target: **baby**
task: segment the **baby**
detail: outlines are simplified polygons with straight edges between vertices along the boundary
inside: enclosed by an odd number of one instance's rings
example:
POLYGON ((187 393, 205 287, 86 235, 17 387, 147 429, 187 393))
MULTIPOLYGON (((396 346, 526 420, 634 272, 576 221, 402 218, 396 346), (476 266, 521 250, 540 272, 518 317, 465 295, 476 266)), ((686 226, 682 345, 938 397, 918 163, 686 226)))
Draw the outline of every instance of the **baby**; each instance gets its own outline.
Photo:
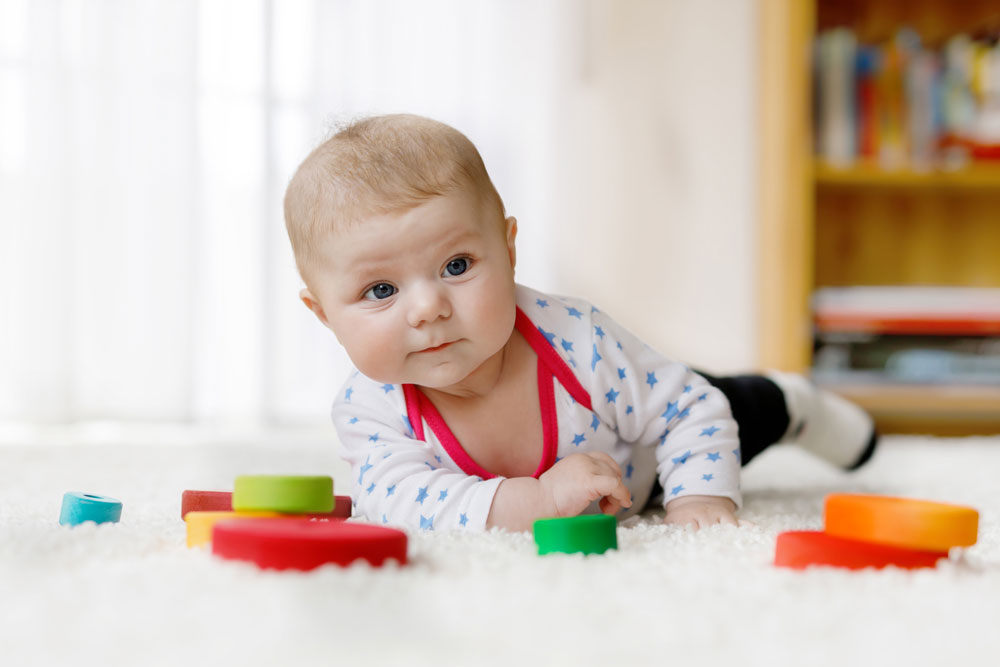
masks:
POLYGON ((310 153, 292 178, 285 197, 285 223, 305 286, 299 296, 344 347, 356 367, 335 399, 331 414, 352 472, 354 513, 379 523, 431 530, 529 529, 535 519, 600 511, 625 517, 657 504, 665 508, 665 522, 698 526, 735 522, 740 503, 740 466, 774 442, 794 438, 804 447, 845 469, 859 466, 870 457, 878 439, 870 418, 857 407, 791 374, 713 378, 662 356, 585 300, 549 295, 515 283, 517 220, 508 216, 474 145, 456 129, 421 116, 393 115, 364 119, 339 132, 310 153))

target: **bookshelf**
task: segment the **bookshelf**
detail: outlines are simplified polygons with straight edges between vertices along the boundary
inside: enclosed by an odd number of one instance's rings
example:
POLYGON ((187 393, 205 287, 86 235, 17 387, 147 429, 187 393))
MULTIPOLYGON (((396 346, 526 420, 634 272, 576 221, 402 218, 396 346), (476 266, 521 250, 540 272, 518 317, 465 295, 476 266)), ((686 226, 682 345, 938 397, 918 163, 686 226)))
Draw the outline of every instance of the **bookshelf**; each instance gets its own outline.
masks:
MULTIPOLYGON (((917 285, 1000 287, 1000 161, 968 163, 957 168, 899 166, 889 170, 865 158, 834 166, 814 156, 812 44, 820 31, 836 27, 850 27, 860 43, 885 43, 904 25, 914 29, 928 47, 937 48, 957 33, 1000 29, 1000 3, 993 1, 899 0, 761 0, 759 30, 759 132, 761 151, 759 170, 759 356, 762 366, 807 373, 813 364, 813 323, 810 298, 821 287, 917 285)), ((997 384, 838 382, 829 387, 868 408, 884 432, 914 432, 946 435, 1000 433, 1000 380, 997 384)))

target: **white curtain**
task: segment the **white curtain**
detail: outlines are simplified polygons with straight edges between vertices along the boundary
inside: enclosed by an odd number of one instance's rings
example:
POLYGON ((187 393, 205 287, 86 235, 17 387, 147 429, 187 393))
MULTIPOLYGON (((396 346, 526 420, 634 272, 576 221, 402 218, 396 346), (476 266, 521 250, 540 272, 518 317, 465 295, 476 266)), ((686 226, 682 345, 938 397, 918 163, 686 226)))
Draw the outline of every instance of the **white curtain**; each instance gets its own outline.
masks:
POLYGON ((557 204, 547 197, 557 165, 550 136, 558 123, 557 88, 578 49, 567 40, 578 14, 576 3, 523 0, 354 1, 294 0, 0 0, 0 422, 36 424, 112 420, 254 425, 325 423, 330 401, 350 363, 331 336, 297 300, 299 282, 283 228, 281 205, 284 187, 297 164, 336 122, 362 114, 405 111, 426 114, 457 126, 477 144, 507 204, 521 218, 518 277, 544 289, 550 283, 546 221, 557 204))

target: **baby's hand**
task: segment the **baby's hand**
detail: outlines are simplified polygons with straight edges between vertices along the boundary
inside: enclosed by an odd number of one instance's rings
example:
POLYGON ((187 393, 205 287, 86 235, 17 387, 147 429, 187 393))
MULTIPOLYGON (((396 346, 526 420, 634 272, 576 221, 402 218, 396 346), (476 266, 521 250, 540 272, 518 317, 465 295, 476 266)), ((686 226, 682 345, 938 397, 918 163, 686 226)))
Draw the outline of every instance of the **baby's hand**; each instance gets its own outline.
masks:
POLYGON ((539 477, 556 517, 568 517, 578 515, 596 499, 600 499, 600 510, 607 514, 613 514, 623 507, 630 507, 632 503, 630 493, 622 481, 620 467, 610 456, 602 452, 572 454, 561 460, 539 477))
POLYGON ((696 530, 706 526, 719 523, 734 525, 738 525, 735 516, 736 504, 728 498, 715 496, 700 496, 692 495, 675 499, 667 504, 664 522, 668 524, 685 525, 692 524, 696 530))

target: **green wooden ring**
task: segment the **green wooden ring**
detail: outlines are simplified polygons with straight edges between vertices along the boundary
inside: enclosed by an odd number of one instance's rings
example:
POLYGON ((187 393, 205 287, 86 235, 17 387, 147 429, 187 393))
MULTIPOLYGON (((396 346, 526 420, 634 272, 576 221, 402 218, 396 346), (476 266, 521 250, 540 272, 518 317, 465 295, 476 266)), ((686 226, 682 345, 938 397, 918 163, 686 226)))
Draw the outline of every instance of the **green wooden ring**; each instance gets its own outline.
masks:
POLYGON ((330 512, 334 509, 333 479, 327 476, 244 475, 236 478, 232 498, 232 508, 236 511, 270 511, 293 514, 318 513, 330 512))
POLYGON ((600 554, 610 549, 617 549, 617 520, 612 514, 596 514, 572 517, 539 519, 533 523, 533 532, 539 555, 551 553, 571 553, 600 554))

